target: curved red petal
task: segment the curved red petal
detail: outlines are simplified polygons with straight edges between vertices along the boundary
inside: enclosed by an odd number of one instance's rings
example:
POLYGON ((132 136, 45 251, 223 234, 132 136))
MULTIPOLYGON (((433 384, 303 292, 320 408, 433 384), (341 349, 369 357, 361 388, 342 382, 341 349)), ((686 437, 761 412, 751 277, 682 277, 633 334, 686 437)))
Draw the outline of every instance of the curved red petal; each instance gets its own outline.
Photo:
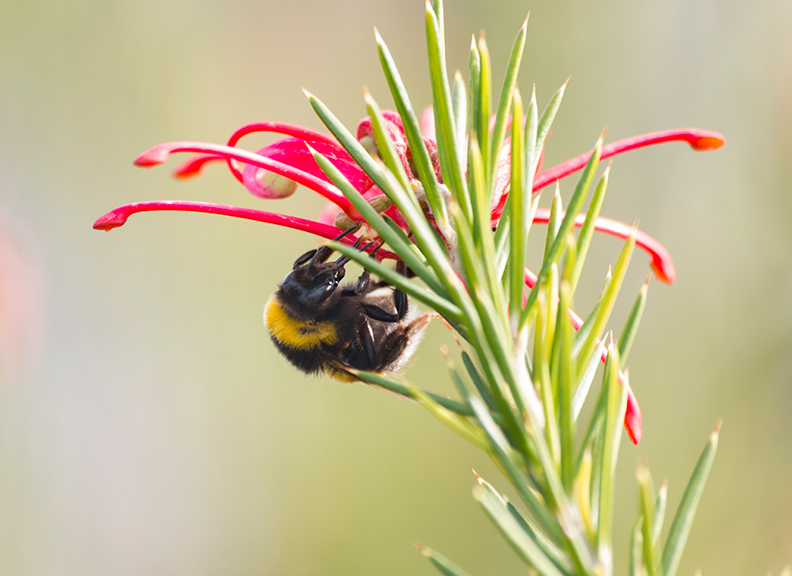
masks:
MULTIPOLYGON (((306 232, 325 239, 334 240, 344 231, 340 228, 322 223, 293 216, 227 205, 202 202, 186 201, 154 201, 134 203, 121 206, 105 214, 96 220, 93 229, 108 231, 124 225, 130 216, 141 212, 162 211, 171 211, 192 212, 221 215, 267 223, 283 227, 306 232)), ((376 254, 377 260, 390 259, 397 259, 396 255, 392 252, 380 249, 376 254)), ((338 241, 350 245, 358 239, 352 235, 348 235, 338 241)), ((376 246, 370 246, 368 250, 372 250, 376 246)))
MULTIPOLYGON (((304 140, 293 138, 286 138, 277 141, 257 151, 257 155, 287 164, 298 170, 331 184, 330 180, 315 161, 304 140)), ((323 155, 342 173, 359 192, 363 193, 371 186, 372 182, 365 173, 343 149, 335 143, 313 142, 311 148, 323 155)), ((263 198, 275 198, 280 197, 276 191, 272 191, 261 185, 261 180, 258 176, 261 169, 255 165, 247 164, 243 171, 243 184, 253 195, 263 198)))
MULTIPOLYGON (((720 134, 716 132, 697 129, 676 129, 649 133, 622 140, 603 146, 601 156, 601 160, 632 150, 666 142, 679 141, 687 142, 696 151, 710 151, 719 148, 725 144, 725 138, 720 134)), ((538 190, 562 178, 583 168, 589 159, 591 152, 587 152, 538 174, 534 182, 533 191, 538 190)))
POLYGON ((182 141, 164 143, 157 145, 137 157, 134 164, 141 167, 151 167, 166 162, 171 154, 179 152, 193 152, 221 156, 269 170, 305 186, 332 201, 347 212, 352 209, 350 203, 336 187, 322 179, 286 164, 242 149, 211 143, 182 141))
MULTIPOLYGON (((664 246, 656 240, 639 229, 636 233, 636 245, 648 253, 651 257, 650 266, 659 280, 670 285, 675 281, 676 273, 670 254, 664 246)), ((624 223, 603 217, 598 217, 595 223, 595 230, 623 239, 628 238, 632 233, 632 227, 624 223)), ((550 209, 541 208, 536 211, 533 222, 545 224, 549 221, 550 209)), ((574 227, 582 227, 586 217, 586 213, 579 213, 574 220, 574 227)), ((562 212, 562 217, 566 213, 562 212)))
POLYGON ((186 161, 177 167, 172 173, 175 178, 184 179, 188 179, 200 175, 205 165, 208 164, 218 162, 225 162, 225 157, 214 155, 197 155, 186 161))
POLYGON ((344 231, 336 227, 297 217, 245 208, 220 204, 186 201, 153 201, 134 203, 118 207, 99 218, 93 225, 94 229, 107 231, 124 225, 131 215, 142 212, 159 211, 175 211, 204 213, 222 215, 268 223, 307 232, 331 240, 344 231))
MULTIPOLYGON (((247 124, 239 128, 232 134, 227 143, 228 146, 235 146, 243 137, 253 133, 260 133, 265 132, 282 134, 310 142, 322 142, 333 145, 337 145, 334 140, 329 136, 306 127, 283 122, 266 121, 247 124)), ((227 159, 229 169, 239 182, 243 184, 243 175, 236 160, 232 159, 227 159)))

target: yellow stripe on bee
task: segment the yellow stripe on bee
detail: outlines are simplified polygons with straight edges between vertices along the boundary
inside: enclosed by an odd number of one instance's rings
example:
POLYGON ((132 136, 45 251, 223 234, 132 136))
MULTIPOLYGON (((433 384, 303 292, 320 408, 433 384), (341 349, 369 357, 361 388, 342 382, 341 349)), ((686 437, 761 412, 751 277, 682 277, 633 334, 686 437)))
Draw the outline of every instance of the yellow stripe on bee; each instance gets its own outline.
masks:
POLYGON ((290 315, 277 300, 273 295, 265 305, 264 316, 265 324, 274 338, 290 347, 297 349, 304 349, 315 348, 322 344, 331 345, 335 344, 337 340, 337 334, 334 326, 328 322, 321 322, 300 320, 290 315))

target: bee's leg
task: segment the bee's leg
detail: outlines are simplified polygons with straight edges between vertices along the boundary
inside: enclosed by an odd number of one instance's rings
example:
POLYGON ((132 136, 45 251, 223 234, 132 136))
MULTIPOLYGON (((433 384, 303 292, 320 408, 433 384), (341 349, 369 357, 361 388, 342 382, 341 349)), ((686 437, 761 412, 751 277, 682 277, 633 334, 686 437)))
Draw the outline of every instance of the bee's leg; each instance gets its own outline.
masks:
MULTIPOLYGON (((294 263, 294 267, 295 269, 309 262, 310 260, 311 265, 325 262, 333 252, 333 250, 327 246, 322 246, 317 249, 313 249, 300 256, 294 263)), ((359 229, 361 225, 357 224, 346 230, 334 239, 333 241, 337 241, 349 234, 359 229)))
POLYGON ((296 269, 302 266, 308 262, 317 254, 318 250, 316 249, 312 249, 302 255, 296 259, 293 265, 293 268, 296 269))
POLYGON ((357 331, 358 339, 351 342, 344 352, 344 357, 343 362, 351 368, 368 371, 374 369, 377 362, 376 357, 376 350, 372 331, 369 322, 365 317, 362 317, 357 326, 357 331))

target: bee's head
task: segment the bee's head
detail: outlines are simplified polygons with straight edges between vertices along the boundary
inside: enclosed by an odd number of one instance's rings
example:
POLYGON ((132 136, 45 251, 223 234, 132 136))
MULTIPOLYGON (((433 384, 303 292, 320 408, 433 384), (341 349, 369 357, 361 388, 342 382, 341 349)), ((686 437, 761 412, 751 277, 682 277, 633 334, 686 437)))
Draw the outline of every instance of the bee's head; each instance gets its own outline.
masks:
POLYGON ((313 308, 320 306, 334 293, 339 283, 343 278, 345 274, 344 262, 338 262, 329 264, 312 262, 308 265, 297 267, 285 277, 281 285, 282 292, 291 300, 302 307, 313 308))

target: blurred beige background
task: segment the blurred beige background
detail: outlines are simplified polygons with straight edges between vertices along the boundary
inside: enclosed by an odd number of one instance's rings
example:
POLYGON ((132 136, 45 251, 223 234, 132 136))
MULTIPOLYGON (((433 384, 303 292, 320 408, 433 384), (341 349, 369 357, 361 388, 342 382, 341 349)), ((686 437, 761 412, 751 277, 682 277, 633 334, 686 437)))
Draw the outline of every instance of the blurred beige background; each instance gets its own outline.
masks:
MULTIPOLYGON (((134 216, 126 227, 108 234, 91 230, 93 219, 119 204, 152 199, 195 199, 274 209, 310 217, 322 203, 303 191, 281 204, 262 205, 218 167, 192 183, 173 181, 167 167, 145 172, 130 165, 136 154, 161 141, 181 139, 224 141, 236 127, 249 121, 275 119, 320 127, 299 88, 305 85, 352 127, 364 113, 360 88, 366 84, 383 105, 390 103, 375 53, 372 26, 376 24, 394 53, 415 103, 429 103, 421 1, 399 1, 147 0, 5 0, 0 7, 0 227, 4 353, 0 389, 0 573, 9 575, 432 574, 433 570, 411 544, 417 540, 436 548, 475 574, 522 574, 522 567, 471 498, 472 467, 505 488, 489 462, 415 406, 359 386, 301 377, 276 354, 260 321, 263 302, 298 254, 315 244, 308 236, 249 222, 201 215, 155 214, 134 216)), ((792 561, 792 197, 792 5, 787 0, 735 1, 484 2, 447 0, 447 51, 451 68, 465 67, 471 33, 486 29, 498 83, 514 36, 528 10, 532 12, 521 83, 525 93, 535 81, 541 106, 569 75, 572 79, 548 146, 546 167, 587 150, 605 125, 610 140, 681 125, 720 130, 728 139, 725 149, 703 155, 677 143, 617 158, 603 214, 640 225, 666 244, 675 259, 679 279, 673 288, 653 282, 642 328, 630 359, 631 379, 644 411, 644 439, 636 449, 624 441, 618 483, 617 558, 624 569, 628 531, 636 513, 635 462, 647 458, 657 483, 668 477, 673 507, 715 422, 725 418, 720 449, 679 574, 767 574, 792 561)), ((450 335, 434 326, 409 374, 413 383, 434 389, 446 378, 437 349, 450 335)), ((595 242, 579 307, 584 311, 621 244, 608 237, 595 242)), ((616 329, 647 271, 644 255, 635 256, 616 329)))

